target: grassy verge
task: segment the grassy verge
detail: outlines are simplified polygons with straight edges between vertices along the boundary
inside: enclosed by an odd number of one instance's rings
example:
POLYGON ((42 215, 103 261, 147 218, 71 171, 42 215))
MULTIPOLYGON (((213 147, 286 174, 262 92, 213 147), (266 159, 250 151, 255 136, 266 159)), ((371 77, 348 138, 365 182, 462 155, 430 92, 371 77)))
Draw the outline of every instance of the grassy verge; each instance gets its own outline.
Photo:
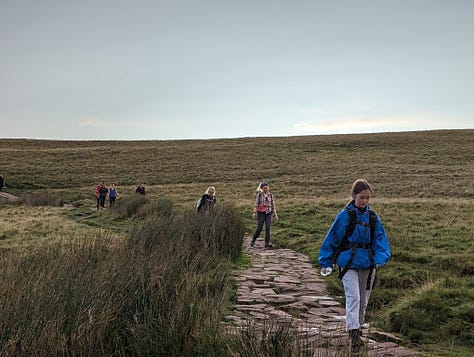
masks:
POLYGON ((53 241, 49 244, 29 245, 29 249, 4 251, 1 256, 2 271, 0 277, 3 293, 0 299, 0 326, 2 333, 0 341, 2 355, 63 355, 219 355, 224 348, 220 325, 222 311, 228 299, 230 268, 239 255, 244 232, 236 210, 229 206, 223 206, 215 210, 212 215, 197 215, 192 211, 176 213, 170 204, 162 201, 160 205, 148 209, 143 219, 137 221, 127 238, 117 239, 109 235, 84 234, 53 241))

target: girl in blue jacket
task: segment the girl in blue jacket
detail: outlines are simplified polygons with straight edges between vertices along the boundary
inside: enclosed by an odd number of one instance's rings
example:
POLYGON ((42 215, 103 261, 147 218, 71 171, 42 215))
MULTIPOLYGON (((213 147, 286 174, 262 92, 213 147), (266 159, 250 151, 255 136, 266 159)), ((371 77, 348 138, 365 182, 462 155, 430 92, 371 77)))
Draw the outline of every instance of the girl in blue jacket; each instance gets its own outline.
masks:
POLYGON ((358 179, 353 184, 351 192, 352 199, 344 209, 338 213, 327 234, 320 249, 319 260, 322 276, 331 273, 333 263, 338 265, 345 292, 346 308, 346 328, 349 333, 352 349, 359 349, 363 344, 361 337, 361 326, 364 322, 365 313, 375 276, 376 269, 386 264, 390 257, 390 249, 385 230, 380 218, 374 213, 370 211, 369 200, 373 191, 370 185, 365 179, 358 179), (352 220, 352 229, 348 229, 352 220))

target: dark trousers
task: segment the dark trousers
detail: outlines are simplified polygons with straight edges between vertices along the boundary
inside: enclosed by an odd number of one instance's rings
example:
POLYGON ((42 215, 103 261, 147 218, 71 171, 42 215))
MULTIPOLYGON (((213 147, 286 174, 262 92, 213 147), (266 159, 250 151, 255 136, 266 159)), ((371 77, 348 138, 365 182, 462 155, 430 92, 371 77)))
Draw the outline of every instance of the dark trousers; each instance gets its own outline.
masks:
POLYGON ((106 196, 101 196, 99 197, 100 201, 100 205, 101 207, 105 207, 105 204, 106 196))
POLYGON ((266 233, 265 238, 265 245, 268 245, 270 242, 270 233, 272 218, 272 213, 258 212, 257 220, 258 224, 257 223, 257 228, 253 236, 252 242, 256 242, 255 241, 259 236, 263 228, 264 223, 265 225, 266 230, 265 233, 266 233))
POLYGON ((116 197, 109 196, 110 203, 110 207, 111 205, 112 207, 115 201, 116 197))

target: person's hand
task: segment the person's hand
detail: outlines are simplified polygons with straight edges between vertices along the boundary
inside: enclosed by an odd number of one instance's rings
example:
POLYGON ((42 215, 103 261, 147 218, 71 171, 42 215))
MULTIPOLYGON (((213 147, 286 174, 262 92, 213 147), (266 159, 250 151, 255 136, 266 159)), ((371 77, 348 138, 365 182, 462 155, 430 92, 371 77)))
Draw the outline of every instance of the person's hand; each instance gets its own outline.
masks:
POLYGON ((322 268, 320 273, 321 273, 322 276, 326 276, 330 274, 331 274, 332 270, 332 268, 330 267, 325 267, 327 268, 322 268))
POLYGON ((253 212, 252 216, 255 220, 256 214, 256 212, 253 212))
POLYGON ((277 221, 279 219, 277 214, 275 212, 274 217, 277 221))

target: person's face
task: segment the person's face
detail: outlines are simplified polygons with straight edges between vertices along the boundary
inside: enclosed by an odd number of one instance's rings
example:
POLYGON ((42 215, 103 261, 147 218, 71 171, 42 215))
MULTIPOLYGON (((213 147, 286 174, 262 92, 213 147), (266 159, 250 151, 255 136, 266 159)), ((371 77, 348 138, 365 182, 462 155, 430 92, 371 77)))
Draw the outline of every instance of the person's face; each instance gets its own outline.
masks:
POLYGON ((370 197, 371 197, 371 191, 368 189, 366 189, 357 194, 352 194, 352 196, 355 201, 355 206, 360 209, 366 209, 364 208, 368 205, 370 197))
POLYGON ((209 195, 212 195, 210 196, 214 195, 215 190, 211 188, 208 190, 209 195))
POLYGON ((262 188, 264 193, 267 193, 269 190, 269 186, 263 186, 263 188, 262 188))

